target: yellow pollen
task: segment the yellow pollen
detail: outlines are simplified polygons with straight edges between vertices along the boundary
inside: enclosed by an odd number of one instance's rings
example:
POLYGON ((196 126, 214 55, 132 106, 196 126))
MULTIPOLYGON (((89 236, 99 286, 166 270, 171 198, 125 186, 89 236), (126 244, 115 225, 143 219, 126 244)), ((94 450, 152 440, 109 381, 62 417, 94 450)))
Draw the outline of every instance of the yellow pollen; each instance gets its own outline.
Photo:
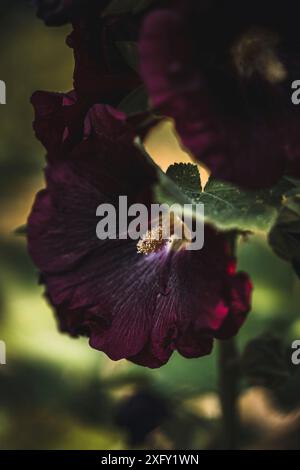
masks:
POLYGON ((147 231, 139 241, 137 244, 137 252, 140 254, 148 255, 159 252, 163 248, 165 247, 168 242, 170 242, 170 239, 165 239, 163 236, 163 230, 161 226, 157 226, 152 230, 147 231))

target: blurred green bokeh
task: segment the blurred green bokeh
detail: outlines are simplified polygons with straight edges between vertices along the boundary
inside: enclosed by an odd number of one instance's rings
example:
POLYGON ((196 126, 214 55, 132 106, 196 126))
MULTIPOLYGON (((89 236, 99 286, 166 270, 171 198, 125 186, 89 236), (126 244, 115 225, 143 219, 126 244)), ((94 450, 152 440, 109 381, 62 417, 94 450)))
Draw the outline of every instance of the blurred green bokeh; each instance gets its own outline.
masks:
MULTIPOLYGON (((0 368, 0 449, 124 449, 128 447, 126 436, 114 423, 114 415, 120 400, 141 386, 152 387, 168 399, 172 409, 171 417, 153 439, 157 447, 200 448, 207 442, 209 428, 215 426, 199 415, 191 405, 203 396, 214 398, 217 391, 217 347, 211 356, 198 360, 187 360, 176 354, 165 368, 153 371, 135 366, 125 361, 114 363, 103 354, 90 349, 85 340, 74 340, 59 334, 51 310, 42 297, 42 288, 38 286, 36 271, 27 254, 25 240, 12 234, 15 228, 25 223, 36 191, 43 185, 44 150, 34 137, 31 125, 33 114, 29 100, 33 91, 40 89, 57 91, 71 89, 73 64, 72 51, 64 44, 68 28, 47 28, 34 17, 33 9, 24 1, 3 1, 1 6, 0 25, 0 78, 7 83, 7 105, 0 106, 0 159, 1 171, 0 202, 1 206, 0 235, 1 268, 0 275, 0 338, 7 344, 7 365, 0 368)), ((272 331, 282 336, 287 343, 300 335, 299 297, 300 285, 288 264, 275 257, 261 236, 239 245, 240 267, 251 275, 254 283, 253 309, 238 338, 239 347, 243 347, 247 341, 265 331, 272 331)), ((172 156, 166 156, 167 144, 171 145, 170 132, 161 131, 155 138, 157 159, 161 148, 163 167, 172 156)))

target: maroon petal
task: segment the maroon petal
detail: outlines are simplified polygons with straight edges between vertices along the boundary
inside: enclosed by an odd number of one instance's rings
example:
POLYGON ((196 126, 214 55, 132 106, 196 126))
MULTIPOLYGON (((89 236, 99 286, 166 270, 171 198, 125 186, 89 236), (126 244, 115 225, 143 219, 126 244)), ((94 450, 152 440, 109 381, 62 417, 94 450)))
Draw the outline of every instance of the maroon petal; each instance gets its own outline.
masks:
POLYGON ((166 363, 175 349, 187 357, 198 357, 209 353, 214 339, 226 325, 227 318, 234 315, 236 330, 249 309, 249 285, 246 275, 236 274, 234 261, 229 254, 226 238, 208 226, 205 230, 205 247, 196 252, 183 249, 176 251, 165 248, 148 256, 138 254, 135 240, 98 240, 96 236, 96 209, 100 203, 109 202, 117 205, 119 195, 127 195, 129 203, 140 202, 149 206, 152 202, 152 192, 157 176, 154 167, 134 146, 132 130, 126 123, 124 115, 109 107, 99 105, 93 108, 85 120, 83 138, 65 157, 50 162, 46 171, 46 189, 38 194, 28 222, 28 241, 30 254, 41 272, 48 299, 55 309, 61 329, 74 336, 85 335, 89 337, 91 346, 104 352, 114 360, 125 358, 150 367, 158 367, 166 363))
POLYGON ((87 109, 77 99, 76 93, 72 91, 68 93, 55 93, 38 91, 33 94, 31 101, 33 105, 35 113, 35 119, 33 125, 37 137, 47 150, 47 156, 48 160, 56 160, 60 158, 73 148, 75 144, 79 142, 83 137, 84 120, 86 115, 87 109))

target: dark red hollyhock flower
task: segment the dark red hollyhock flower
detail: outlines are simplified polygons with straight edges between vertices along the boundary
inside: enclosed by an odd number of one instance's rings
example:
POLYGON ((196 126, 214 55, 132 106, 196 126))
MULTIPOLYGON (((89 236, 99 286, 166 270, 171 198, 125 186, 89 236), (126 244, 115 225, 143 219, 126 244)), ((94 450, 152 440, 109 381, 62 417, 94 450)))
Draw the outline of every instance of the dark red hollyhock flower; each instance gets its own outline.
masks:
POLYGON ((150 13, 143 26, 140 41, 141 74, 150 93, 154 106, 175 120, 177 130, 184 144, 196 158, 207 165, 215 177, 248 187, 255 188, 272 185, 285 173, 300 178, 300 138, 299 129, 300 121, 299 110, 292 102, 291 82, 300 78, 299 15, 300 5, 290 1, 283 6, 281 2, 226 0, 174 0, 171 7, 150 13))
POLYGON ((141 84, 141 80, 137 73, 131 66, 127 64, 117 45, 119 43, 133 43, 137 41, 138 36, 139 18, 123 15, 116 17, 101 18, 101 16, 91 15, 92 16, 81 17, 73 22, 73 31, 67 39, 67 43, 74 51, 75 64, 74 75, 74 88, 78 96, 78 99, 90 105, 99 102, 112 105, 117 104, 127 95, 141 84))
POLYGON ((138 30, 140 22, 140 15, 124 15, 102 17, 102 12, 109 0, 36 0, 37 14, 50 26, 63 24, 70 21, 74 29, 67 39, 67 43, 74 51, 75 62, 74 79, 74 87, 78 98, 86 113, 90 106, 98 102, 116 105, 135 88, 140 85, 141 81, 136 71, 129 66, 117 46, 117 42, 136 42, 138 37, 138 30))
MULTIPOLYGON (((28 237, 29 251, 41 274, 41 280, 45 284, 47 297, 55 309, 61 330, 75 336, 88 335, 92 347, 104 352, 113 360, 126 358, 136 363, 151 367, 158 367, 166 363, 175 349, 187 357, 197 357, 210 353, 214 337, 229 337, 235 334, 244 320, 249 309, 251 285, 246 275, 235 271, 235 262, 230 255, 225 237, 208 226, 205 231, 205 248, 197 252, 186 250, 183 244, 175 250, 166 244, 156 244, 148 255, 138 253, 136 240, 112 240, 100 241, 96 236, 96 208, 103 202, 117 203, 118 195, 127 195, 129 204, 137 202, 150 205, 152 201, 152 189, 157 180, 156 168, 133 145, 134 133, 127 123, 124 115, 108 106, 95 105, 85 118, 83 139, 62 157, 60 149, 56 160, 53 153, 46 170, 46 188, 38 194, 28 221, 28 237)), ((56 141, 61 132, 53 136, 56 141)))
POLYGON ((44 21, 47 26, 60 26, 72 21, 76 17, 84 12, 94 12, 103 9, 109 1, 107 0, 34 0, 34 4, 37 10, 37 16, 44 21))
MULTIPOLYGON (((30 99, 35 111, 35 119, 33 125, 37 137, 47 150, 47 160, 50 161, 65 157, 66 153, 70 152, 84 137, 86 130, 84 124, 89 120, 85 120, 87 104, 79 100, 76 93, 73 89, 70 93, 60 93, 40 91, 36 91, 30 99)), ((143 124, 143 129, 140 129, 140 135, 142 138, 147 134, 152 123, 150 120, 148 125, 143 124)), ((139 125, 141 119, 143 119, 143 115, 133 118, 129 118, 135 128, 139 125)), ((106 128, 107 120, 101 121, 102 115, 99 117, 100 121, 97 126, 100 132, 100 126, 103 125, 103 135, 106 128)), ((110 136, 114 129, 108 129, 110 136)))
POLYGON ((35 111, 35 119, 33 125, 37 137, 47 150, 47 155, 49 160, 56 159, 62 154, 71 149, 74 144, 82 139, 83 133, 83 125, 85 113, 85 107, 81 106, 77 99, 76 93, 72 91, 68 93, 52 93, 41 91, 37 91, 32 95, 31 102, 35 111))

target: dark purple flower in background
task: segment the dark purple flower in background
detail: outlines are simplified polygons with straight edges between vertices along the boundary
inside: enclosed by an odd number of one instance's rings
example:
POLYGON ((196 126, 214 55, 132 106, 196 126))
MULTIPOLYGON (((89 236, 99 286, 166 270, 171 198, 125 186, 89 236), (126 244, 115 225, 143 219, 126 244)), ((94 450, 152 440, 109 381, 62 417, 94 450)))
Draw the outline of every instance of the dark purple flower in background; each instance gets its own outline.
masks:
MULTIPOLYGON (((129 204, 139 202, 149 206, 153 201, 153 188, 157 181, 157 170, 133 144, 134 134, 123 114, 108 106, 96 105, 89 112, 84 122, 82 139, 62 153, 60 138, 68 132, 58 125, 53 137, 58 146, 57 159, 53 146, 46 170, 46 188, 38 194, 28 221, 28 241, 30 254, 41 273, 41 281, 46 287, 46 294, 56 313, 61 330, 74 336, 83 335, 88 336, 92 347, 105 352, 113 361, 126 358, 136 363, 150 367, 159 367, 168 361, 174 350, 186 357, 197 357, 210 353, 214 338, 226 338, 236 334, 249 310, 251 287, 248 277, 242 273, 236 273, 235 261, 230 254, 225 236, 207 226, 205 230, 205 248, 197 252, 185 250, 185 245, 175 247, 165 244, 154 244, 148 255, 138 252, 137 242, 131 239, 100 241, 96 235, 96 209, 102 202, 116 203, 119 195, 127 195, 129 204)), ((35 127, 41 126, 44 141, 48 147, 47 126, 38 114, 35 127)), ((49 103, 57 98, 49 93, 49 103)))
POLYGON ((223 0, 175 0, 166 8, 150 13, 143 26, 140 41, 141 72, 155 107, 167 116, 174 118, 177 130, 186 148, 190 150, 196 159, 207 165, 214 176, 251 189, 272 185, 285 173, 300 178, 300 119, 299 110, 291 101, 292 90, 291 85, 294 80, 300 79, 299 6, 289 0, 283 7, 281 2, 223 0))

